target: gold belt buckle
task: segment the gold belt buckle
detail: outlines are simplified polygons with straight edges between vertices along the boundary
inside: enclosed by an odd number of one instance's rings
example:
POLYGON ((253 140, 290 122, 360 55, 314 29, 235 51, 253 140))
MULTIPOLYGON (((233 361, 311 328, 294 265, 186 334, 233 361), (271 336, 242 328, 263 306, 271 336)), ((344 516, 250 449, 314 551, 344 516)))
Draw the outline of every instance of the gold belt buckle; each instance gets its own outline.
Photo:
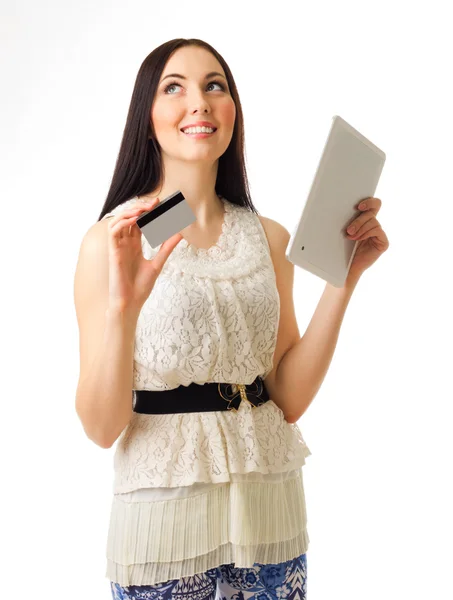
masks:
POLYGON ((243 401, 248 401, 252 406, 254 409, 254 406, 249 400, 247 396, 246 386, 243 384, 237 384, 238 389, 239 388, 241 399, 243 401))
MULTIPOLYGON (((233 392, 231 396, 227 394, 227 397, 224 396, 221 389, 221 385, 219 382, 218 386, 218 390, 221 397, 231 404, 231 401, 238 397, 238 389, 241 401, 247 401, 253 408, 257 408, 248 398, 245 384, 226 384, 227 387, 231 386, 233 392)), ((233 410, 234 412, 238 412, 238 408, 233 405, 228 406, 228 410, 233 410)))

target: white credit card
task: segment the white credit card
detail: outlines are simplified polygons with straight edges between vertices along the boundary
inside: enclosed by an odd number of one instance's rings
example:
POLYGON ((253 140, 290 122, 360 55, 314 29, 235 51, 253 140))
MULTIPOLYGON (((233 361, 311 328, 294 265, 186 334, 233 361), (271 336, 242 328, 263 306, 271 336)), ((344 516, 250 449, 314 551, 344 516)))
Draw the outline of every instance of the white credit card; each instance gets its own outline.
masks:
POLYGON ((196 216, 183 195, 181 191, 177 191, 166 198, 150 211, 146 212, 139 217, 136 222, 151 247, 155 248, 171 237, 185 228, 196 220, 196 216))

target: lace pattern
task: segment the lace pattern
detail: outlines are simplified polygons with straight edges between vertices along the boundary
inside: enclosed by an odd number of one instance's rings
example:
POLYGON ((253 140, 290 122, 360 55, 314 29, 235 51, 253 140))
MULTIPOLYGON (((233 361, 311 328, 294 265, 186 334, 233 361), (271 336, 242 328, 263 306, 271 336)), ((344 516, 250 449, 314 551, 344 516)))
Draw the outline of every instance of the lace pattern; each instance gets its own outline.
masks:
MULTIPOLYGON (((197 249, 183 239, 170 255, 139 315, 136 332, 134 354, 134 389, 165 390, 192 383, 220 382, 250 384, 259 374, 264 380, 272 368, 280 315, 280 301, 267 238, 257 215, 224 199, 225 211, 222 233, 217 243, 208 249, 197 249)), ((278 406, 271 400, 256 409, 243 402, 237 414, 227 411, 155 415, 135 414, 118 441, 114 457, 115 471, 114 493, 123 493, 142 488, 187 486, 197 482, 228 482, 232 473, 277 473, 300 467, 310 453, 296 424, 289 424, 278 406)), ((142 234, 143 255, 150 260, 161 247, 153 249, 142 234)), ((118 207, 104 218, 128 207, 139 199, 133 198, 118 207)))
MULTIPOLYGON (((164 390, 192 383, 220 382, 249 384, 260 374, 264 379, 272 369, 279 321, 280 301, 275 281, 275 275, 264 232, 257 216, 246 209, 232 204, 224 199, 225 213, 222 233, 216 245, 208 249, 197 249, 183 239, 170 255, 139 315, 136 334, 134 356, 134 389, 164 390)), ((142 247, 145 258, 150 259, 157 253, 160 247, 153 249, 142 234, 142 247)), ((138 199, 132 199, 121 205, 104 218, 128 207, 138 199)))
POLYGON ((134 413, 130 422, 117 443, 114 459, 115 472, 114 493, 122 493, 146 487, 173 487, 188 486, 198 482, 224 483, 231 480, 231 474, 262 473, 280 473, 304 466, 306 457, 311 454, 297 425, 288 423, 284 418, 283 412, 273 401, 269 401, 254 409, 247 403, 241 402, 238 412, 227 411, 154 415, 134 413))
MULTIPOLYGON (((266 265, 271 267, 271 278, 275 276, 269 253, 268 242, 258 217, 246 208, 232 203, 223 197, 225 212, 221 235, 215 244, 208 249, 197 248, 183 239, 177 245, 164 266, 161 275, 173 274, 182 272, 200 277, 209 277, 214 280, 242 277, 255 271, 257 267, 266 265)), ((144 257, 150 260, 159 251, 161 244, 153 249, 142 234, 142 248, 144 257)), ((140 200, 135 197, 118 206, 103 217, 105 219, 131 207, 140 200)))

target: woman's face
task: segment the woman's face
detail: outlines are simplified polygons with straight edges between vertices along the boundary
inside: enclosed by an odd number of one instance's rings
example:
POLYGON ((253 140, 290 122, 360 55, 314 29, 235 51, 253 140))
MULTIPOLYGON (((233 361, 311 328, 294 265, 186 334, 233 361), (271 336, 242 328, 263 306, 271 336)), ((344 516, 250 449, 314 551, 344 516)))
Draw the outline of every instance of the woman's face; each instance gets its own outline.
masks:
POLYGON ((169 59, 162 73, 151 111, 151 117, 157 139, 163 154, 174 159, 189 161, 215 161, 226 151, 232 138, 236 113, 235 105, 230 93, 224 71, 215 57, 205 49, 193 46, 179 48, 169 59), (183 133, 182 129, 201 121, 209 122, 216 129, 214 133, 183 133))

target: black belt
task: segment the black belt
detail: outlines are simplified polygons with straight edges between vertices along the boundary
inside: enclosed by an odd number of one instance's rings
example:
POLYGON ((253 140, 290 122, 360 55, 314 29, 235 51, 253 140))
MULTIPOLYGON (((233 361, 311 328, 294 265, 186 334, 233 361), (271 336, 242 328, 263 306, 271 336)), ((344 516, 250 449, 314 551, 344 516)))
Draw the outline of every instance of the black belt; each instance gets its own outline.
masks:
POLYGON ((248 401, 254 407, 260 406, 270 399, 262 378, 258 376, 251 384, 210 383, 200 384, 192 383, 187 386, 181 385, 174 389, 158 391, 150 390, 134 390, 136 397, 134 412, 146 414, 164 414, 194 412, 219 411, 230 410, 237 411, 242 401, 248 401))

